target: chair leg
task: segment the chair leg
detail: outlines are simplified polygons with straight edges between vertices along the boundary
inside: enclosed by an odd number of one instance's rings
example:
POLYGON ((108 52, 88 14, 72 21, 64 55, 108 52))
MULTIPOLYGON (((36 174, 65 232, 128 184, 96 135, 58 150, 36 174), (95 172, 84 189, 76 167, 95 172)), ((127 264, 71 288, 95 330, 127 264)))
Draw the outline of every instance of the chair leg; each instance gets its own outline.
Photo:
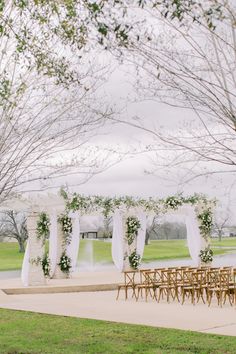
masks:
POLYGON ((128 290, 126 286, 125 288, 125 300, 127 300, 128 296, 128 290))
POLYGON ((118 288, 118 292, 117 295, 116 300, 118 300, 120 291, 120 288, 118 288))
POLYGON ((183 288, 182 290, 182 305, 184 304, 185 296, 185 292, 183 288))
POLYGON ((208 305, 209 306, 210 306, 212 298, 212 294, 211 292, 211 296, 209 292, 207 297, 208 305))

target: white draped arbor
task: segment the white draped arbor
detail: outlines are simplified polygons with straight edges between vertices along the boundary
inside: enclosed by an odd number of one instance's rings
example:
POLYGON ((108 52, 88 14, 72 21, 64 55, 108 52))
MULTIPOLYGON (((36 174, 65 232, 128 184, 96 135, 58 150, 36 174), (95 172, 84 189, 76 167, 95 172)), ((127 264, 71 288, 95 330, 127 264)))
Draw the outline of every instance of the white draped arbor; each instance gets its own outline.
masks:
POLYGON ((28 210, 27 224, 29 237, 22 267, 22 281, 25 286, 32 285, 41 285, 46 283, 45 276, 53 278, 66 278, 77 271, 77 262, 80 239, 80 216, 87 214, 101 214, 105 216, 113 215, 112 257, 116 268, 120 271, 131 269, 137 269, 141 262, 144 250, 147 220, 147 216, 161 215, 180 216, 186 225, 187 233, 187 242, 190 255, 194 265, 198 265, 200 261, 199 256, 200 251, 209 247, 209 236, 212 223, 212 210, 215 204, 215 200, 208 200, 205 196, 195 195, 190 197, 176 196, 163 199, 157 199, 149 198, 148 200, 129 197, 110 198, 95 196, 87 197, 77 194, 69 195, 63 190, 60 195, 39 196, 23 200, 6 203, 5 207, 15 209, 18 202, 21 209, 28 210), (45 239, 49 239, 49 254, 45 257, 45 239))

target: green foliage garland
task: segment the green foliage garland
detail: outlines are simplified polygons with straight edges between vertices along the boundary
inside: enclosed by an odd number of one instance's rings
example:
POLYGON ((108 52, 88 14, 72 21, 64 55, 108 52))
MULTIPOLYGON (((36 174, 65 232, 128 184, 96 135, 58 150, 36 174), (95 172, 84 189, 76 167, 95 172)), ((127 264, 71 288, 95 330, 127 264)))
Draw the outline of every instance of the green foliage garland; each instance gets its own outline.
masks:
POLYGON ((49 277, 50 275, 50 259, 48 255, 48 253, 45 253, 43 257, 44 258, 39 257, 30 259, 30 263, 35 265, 37 266, 41 266, 43 271, 43 273, 45 277, 49 277))
POLYGON ((72 226, 72 219, 66 214, 62 214, 58 219, 62 227, 63 235, 64 233, 65 244, 68 245, 70 244, 71 240, 71 235, 73 227, 72 226))
POLYGON ((202 235, 206 240, 209 237, 213 223, 213 214, 210 208, 207 208, 202 212, 197 215, 197 217, 200 222, 199 228, 202 235))
POLYGON ((39 220, 37 221, 37 225, 36 229, 37 237, 38 239, 42 239, 44 241, 48 238, 49 234, 50 220, 46 213, 42 212, 39 216, 39 220))
POLYGON ((183 205, 187 205, 196 206, 201 205, 201 211, 196 214, 199 221, 200 232, 206 240, 209 236, 212 225, 212 208, 216 205, 216 200, 208 200, 205 195, 199 194, 195 194, 191 196, 184 196, 180 194, 174 196, 170 196, 165 199, 157 199, 153 198, 145 199, 128 196, 110 198, 101 196, 91 196, 87 197, 75 193, 71 196, 63 189, 61 189, 61 194, 66 202, 66 208, 69 212, 71 210, 75 211, 78 210, 81 214, 96 211, 100 211, 103 215, 107 217, 113 213, 117 209, 125 211, 135 208, 141 208, 147 212, 153 212, 156 214, 164 214, 170 210, 174 209, 174 210, 183 205))
POLYGON ((136 237, 139 229, 141 226, 141 225, 137 217, 133 216, 129 216, 126 220, 126 238, 129 246, 130 245, 131 245, 136 237))

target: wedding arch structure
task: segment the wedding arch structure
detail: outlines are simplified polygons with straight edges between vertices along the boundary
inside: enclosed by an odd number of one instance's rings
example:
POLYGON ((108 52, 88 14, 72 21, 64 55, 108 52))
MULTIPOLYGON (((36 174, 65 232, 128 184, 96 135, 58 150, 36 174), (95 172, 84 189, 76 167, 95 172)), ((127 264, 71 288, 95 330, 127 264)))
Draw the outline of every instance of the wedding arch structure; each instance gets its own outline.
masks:
POLYGON ((199 254, 201 250, 208 249, 212 221, 213 211, 216 201, 208 199, 203 195, 194 194, 193 196, 185 197, 181 195, 173 196, 163 199, 151 198, 147 199, 130 197, 129 196, 112 198, 100 196, 84 196, 76 193, 70 194, 61 189, 60 195, 39 196, 33 199, 20 200, 21 209, 28 210, 27 224, 29 236, 22 266, 22 279, 23 285, 28 286, 42 285, 46 283, 46 278, 68 278, 76 269, 80 238, 80 216, 85 215, 102 214, 106 217, 113 215, 112 258, 117 269, 121 271, 138 268, 143 255, 145 240, 147 216, 164 215, 168 213, 183 215, 186 224, 188 249, 194 265, 198 265, 200 261, 199 254), (45 252, 45 241, 49 239, 49 252, 45 252))

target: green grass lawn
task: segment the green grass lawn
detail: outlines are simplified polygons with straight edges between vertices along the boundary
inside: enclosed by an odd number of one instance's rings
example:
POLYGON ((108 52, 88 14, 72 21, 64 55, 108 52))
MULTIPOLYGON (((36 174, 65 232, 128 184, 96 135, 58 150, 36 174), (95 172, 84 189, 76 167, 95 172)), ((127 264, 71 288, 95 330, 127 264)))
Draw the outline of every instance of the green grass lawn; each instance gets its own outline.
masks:
POLYGON ((226 238, 222 238, 222 240, 220 241, 217 239, 212 239, 212 246, 223 247, 231 247, 236 249, 236 237, 228 237, 226 238))
POLYGON ((0 354, 37 354, 41 353, 54 354, 68 354, 72 353, 81 354, 100 354, 98 353, 117 354, 135 353, 144 354, 208 354, 212 353, 217 354, 236 354, 236 337, 205 334, 194 332, 150 327, 146 326, 125 324, 94 320, 41 314, 19 311, 0 309, 0 354))
MULTIPOLYGON (((152 261, 182 258, 189 257, 189 254, 186 240, 159 240, 157 241, 153 241, 147 246, 145 246, 143 262, 148 262, 152 261)), ((84 240, 80 240, 79 261, 84 261, 91 251, 90 245, 93 244, 92 250, 94 262, 105 262, 112 263, 111 248, 111 242, 84 240)), ((19 254, 17 243, 0 243, 0 270, 13 270, 21 268, 23 258, 23 254, 19 254)), ((217 240, 213 239, 212 244, 215 255, 223 254, 229 252, 236 252, 236 238, 225 238, 220 242, 217 240), (230 247, 229 249, 221 248, 219 247, 230 247)))
POLYGON ((19 252, 18 244, 17 243, 9 242, 1 242, 0 245, 0 271, 3 270, 13 270, 20 269, 22 265, 23 258, 23 254, 19 252))

